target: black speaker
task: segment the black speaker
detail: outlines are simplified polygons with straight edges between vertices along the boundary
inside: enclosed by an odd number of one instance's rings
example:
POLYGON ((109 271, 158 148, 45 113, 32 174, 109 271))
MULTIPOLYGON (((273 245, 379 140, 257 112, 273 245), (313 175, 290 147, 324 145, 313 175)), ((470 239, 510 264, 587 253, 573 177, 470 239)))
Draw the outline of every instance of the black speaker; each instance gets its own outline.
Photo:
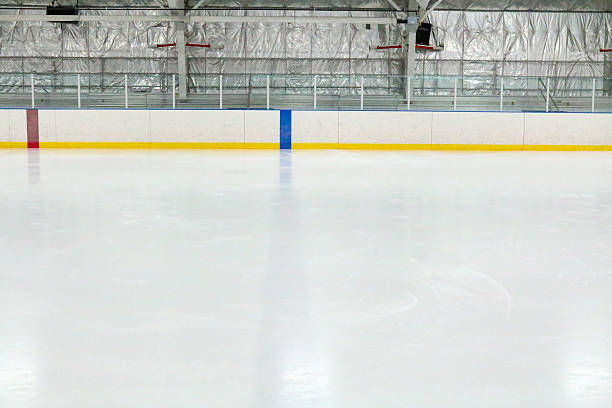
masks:
MULTIPOLYGON (((46 10, 46 14, 52 16, 77 16, 79 11, 75 7, 61 6, 47 6, 46 10)), ((79 21, 53 21, 52 22, 62 23, 75 24, 79 21)))
POLYGON ((416 34, 416 44, 419 45, 430 45, 430 39, 432 27, 432 24, 428 23, 421 23, 421 24, 418 28, 416 34))

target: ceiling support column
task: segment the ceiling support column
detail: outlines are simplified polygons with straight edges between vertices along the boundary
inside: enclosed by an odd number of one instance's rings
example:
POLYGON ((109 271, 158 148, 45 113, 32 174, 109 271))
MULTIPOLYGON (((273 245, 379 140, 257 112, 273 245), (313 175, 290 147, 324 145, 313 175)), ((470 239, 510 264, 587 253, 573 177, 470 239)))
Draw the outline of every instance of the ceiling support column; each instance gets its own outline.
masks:
MULTIPOLYGON (((179 98, 183 99, 187 99, 188 79, 188 68, 186 54, 186 47, 185 32, 186 26, 185 22, 179 21, 175 23, 176 27, 176 34, 177 64, 179 98)), ((169 7, 182 10, 171 11, 173 15, 177 15, 184 16, 185 0, 169 0, 169 7)))

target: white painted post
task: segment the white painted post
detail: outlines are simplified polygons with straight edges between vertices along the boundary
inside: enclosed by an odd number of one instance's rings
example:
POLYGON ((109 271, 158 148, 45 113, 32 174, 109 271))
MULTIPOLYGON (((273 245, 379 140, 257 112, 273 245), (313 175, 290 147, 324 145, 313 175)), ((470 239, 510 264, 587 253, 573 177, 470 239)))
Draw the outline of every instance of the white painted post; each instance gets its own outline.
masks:
POLYGON ((80 78, 80 74, 77 74, 77 97, 78 107, 80 110, 81 106, 81 91, 80 78))
POLYGON ((407 110, 411 110, 411 93, 412 95, 411 86, 411 77, 409 76, 408 75, 407 80, 406 94, 407 106, 407 110))
POLYGON ((129 75, 125 74, 124 81, 124 91, 125 105, 125 109, 128 109, 129 104, 128 103, 128 76, 129 75))
POLYGON ((458 83, 458 79, 459 78, 455 77, 454 86, 454 100, 453 104, 455 112, 457 109, 457 95, 458 83))
POLYGON ((595 103, 596 85, 596 80, 597 79, 593 78, 592 91, 592 107, 591 112, 595 112, 595 103))
POLYGON ((551 79, 547 78, 546 87, 546 112, 549 112, 549 108, 550 92, 550 80, 551 79))
MULTIPOLYGON (((177 64, 178 84, 179 98, 183 99, 187 98, 188 88, 188 59, 186 53, 186 33, 187 25, 185 21, 178 21, 173 24, 176 32, 175 38, 175 42, 177 54, 177 64)), ((169 13, 173 16, 178 17, 185 17, 185 13, 187 0, 170 0, 167 2, 169 8, 174 9, 169 13)))
POLYGON ((313 77, 314 91, 314 100, 313 98, 314 108, 316 111, 317 107, 317 77, 315 76, 313 77))
POLYGON ((364 110, 364 78, 362 75, 361 79, 360 98, 360 104, 361 110, 364 110))
POLYGON ((270 108, 270 75, 267 75, 266 82, 266 102, 267 110, 271 109, 270 108))
MULTIPOLYGON (((188 78, 188 72, 186 51, 185 32, 185 23, 181 22, 175 24, 176 30, 176 39, 177 59, 178 67, 179 89, 179 93, 181 98, 187 98, 188 78)), ((179 7, 184 9, 184 5, 179 7)))
POLYGON ((174 73, 172 76, 172 105, 173 109, 176 109, 176 77, 174 73))
POLYGON ((501 81, 500 98, 500 112, 504 111, 503 110, 504 96, 504 79, 502 76, 501 81))
POLYGON ((35 97, 34 78, 34 74, 31 74, 31 107, 34 108, 35 108, 35 97))
POLYGON ((219 109, 223 109, 223 75, 219 75, 219 109))
POLYGON ((415 74, 416 70, 416 27, 409 29, 409 33, 407 35, 407 39, 405 36, 405 41, 407 48, 405 53, 406 59, 405 65, 406 69, 405 74, 408 78, 415 74))

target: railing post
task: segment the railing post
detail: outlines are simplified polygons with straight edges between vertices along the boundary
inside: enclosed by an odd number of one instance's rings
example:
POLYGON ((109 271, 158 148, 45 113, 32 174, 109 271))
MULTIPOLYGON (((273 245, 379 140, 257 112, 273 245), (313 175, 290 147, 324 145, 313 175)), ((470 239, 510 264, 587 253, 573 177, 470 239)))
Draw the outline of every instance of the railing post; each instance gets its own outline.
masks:
POLYGON ((173 109, 176 109, 176 76, 174 73, 172 76, 172 105, 173 109))
POLYGON ((502 77, 501 80, 500 98, 500 112, 504 111, 503 110, 504 96, 504 77, 502 77))
POLYGON ((223 75, 219 75, 219 109, 223 109, 223 75))
POLYGON ((128 109, 129 104, 128 101, 128 76, 129 75, 125 74, 124 81, 124 93, 125 105, 125 109, 128 109))
POLYGON ((81 109, 81 93, 80 74, 77 74, 77 96, 78 108, 81 109))
POLYGON ((406 94, 407 106, 407 110, 411 110, 411 96, 412 92, 411 87, 411 77, 409 76, 408 75, 407 80, 406 94))
POLYGON ((550 78, 547 78, 546 87, 546 112, 549 112, 550 92, 550 78))
POLYGON ((266 102, 267 110, 271 109, 270 108, 270 75, 267 75, 266 80, 266 102))
POLYGON ((364 78, 362 75, 361 79, 360 90, 360 106, 361 110, 364 110, 364 78))
POLYGON ((34 74, 31 74, 31 107, 34 108, 35 108, 35 95, 34 78, 34 74))
POLYGON ((592 89, 592 107, 591 112, 595 112, 595 103, 596 85, 596 80, 597 79, 593 78, 592 89))
POLYGON ((316 74, 313 78, 314 92, 314 97, 313 102, 315 111, 317 108, 317 79, 316 74))
POLYGON ((458 83, 458 79, 459 78, 455 77, 454 84, 454 98, 453 105, 455 112, 457 109, 457 95, 458 83))

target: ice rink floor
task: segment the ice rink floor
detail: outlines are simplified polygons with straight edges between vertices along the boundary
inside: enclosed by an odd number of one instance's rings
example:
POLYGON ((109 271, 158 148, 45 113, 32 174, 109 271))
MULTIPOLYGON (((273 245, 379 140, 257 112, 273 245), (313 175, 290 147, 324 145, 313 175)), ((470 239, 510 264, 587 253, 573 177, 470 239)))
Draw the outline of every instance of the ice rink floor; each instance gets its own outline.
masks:
POLYGON ((612 404, 612 153, 474 153, 306 151, 178 151, 0 150, 0 408, 320 408, 610 408, 612 404))

